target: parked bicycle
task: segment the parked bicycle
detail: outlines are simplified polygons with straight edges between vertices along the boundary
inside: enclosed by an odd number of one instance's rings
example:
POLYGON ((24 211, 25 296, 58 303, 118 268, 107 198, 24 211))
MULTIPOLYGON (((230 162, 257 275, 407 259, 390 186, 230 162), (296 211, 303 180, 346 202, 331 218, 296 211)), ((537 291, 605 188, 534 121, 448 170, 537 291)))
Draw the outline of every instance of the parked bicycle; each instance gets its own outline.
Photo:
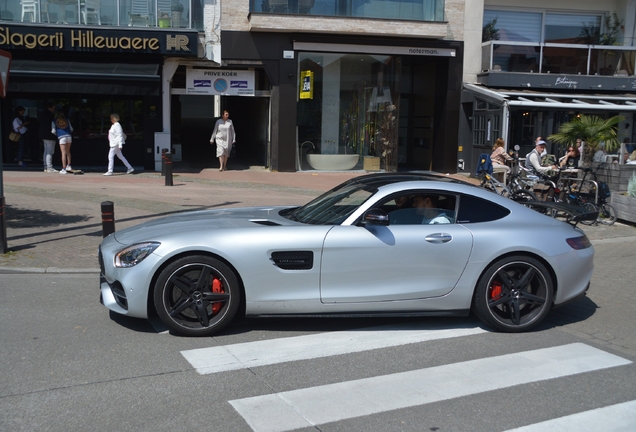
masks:
MULTIPOLYGON (((536 201, 537 199, 533 192, 521 187, 514 187, 512 188, 499 181, 490 173, 486 169, 480 168, 484 165, 485 161, 482 160, 477 169, 477 176, 482 179, 480 186, 495 193, 506 197, 514 201, 524 203, 522 202, 536 201)), ((511 179, 516 174, 511 173, 511 179)), ((518 172, 516 175, 518 177, 518 172)))
POLYGON ((579 185, 569 192, 567 196, 568 199, 590 203, 597 207, 599 214, 596 222, 608 225, 615 223, 617 219, 616 212, 613 206, 607 202, 611 196, 611 192, 607 183, 598 180, 598 173, 607 169, 607 164, 600 164, 595 168, 584 168, 584 174, 579 185))

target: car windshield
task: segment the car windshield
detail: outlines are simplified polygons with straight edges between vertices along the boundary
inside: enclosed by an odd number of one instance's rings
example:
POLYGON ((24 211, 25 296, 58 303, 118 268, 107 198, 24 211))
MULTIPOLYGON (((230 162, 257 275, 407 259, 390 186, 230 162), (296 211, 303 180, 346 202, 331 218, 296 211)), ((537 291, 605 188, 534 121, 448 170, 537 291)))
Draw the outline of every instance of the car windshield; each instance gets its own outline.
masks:
POLYGON ((342 223, 345 220, 363 203, 378 190, 375 188, 371 188, 367 185, 357 183, 351 184, 345 183, 320 196, 303 206, 284 216, 292 220, 298 221, 302 223, 318 225, 334 225, 342 223))

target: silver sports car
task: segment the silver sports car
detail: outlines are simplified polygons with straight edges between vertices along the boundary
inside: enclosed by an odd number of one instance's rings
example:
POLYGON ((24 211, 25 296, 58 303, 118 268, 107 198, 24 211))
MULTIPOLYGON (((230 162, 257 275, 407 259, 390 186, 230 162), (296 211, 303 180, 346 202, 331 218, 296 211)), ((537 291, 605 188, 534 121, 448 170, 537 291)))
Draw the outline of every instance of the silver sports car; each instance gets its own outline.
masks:
POLYGON ((576 227, 577 215, 567 223, 547 216, 508 199, 463 182, 427 173, 363 175, 344 183, 301 207, 260 207, 188 212, 138 225, 107 236, 98 250, 101 273, 101 301, 108 309, 127 316, 145 318, 155 312, 173 333, 192 336, 207 336, 216 333, 241 312, 248 316, 389 316, 466 315, 471 311, 496 331, 523 332, 539 324, 552 307, 585 294, 592 276, 594 251, 584 233, 576 227))

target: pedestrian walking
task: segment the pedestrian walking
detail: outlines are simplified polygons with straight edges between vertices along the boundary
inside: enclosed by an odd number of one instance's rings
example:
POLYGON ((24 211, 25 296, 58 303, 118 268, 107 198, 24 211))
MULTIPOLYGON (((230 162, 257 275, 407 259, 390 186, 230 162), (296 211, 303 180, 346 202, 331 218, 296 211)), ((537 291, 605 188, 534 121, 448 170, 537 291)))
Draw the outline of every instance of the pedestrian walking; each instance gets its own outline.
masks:
POLYGON ((68 110, 66 107, 60 112, 58 112, 52 125, 51 132, 57 136, 61 150, 62 164, 62 170, 60 170, 60 174, 67 174, 67 172, 72 172, 71 159, 71 149, 73 128, 67 114, 68 110))
POLYGON ((52 131, 52 125, 54 124, 56 107, 53 102, 46 103, 39 125, 40 127, 40 133, 43 144, 44 150, 43 156, 44 172, 53 173, 59 172, 53 167, 52 161, 56 145, 57 137, 52 131))
POLYGON ((18 152, 17 161, 19 166, 24 167, 27 165, 23 162, 24 154, 24 145, 25 147, 24 138, 24 134, 29 130, 25 126, 29 125, 29 121, 25 121, 24 116, 25 108, 21 106, 17 106, 15 109, 15 117, 12 124, 13 131, 20 134, 18 145, 18 152))
POLYGON ((216 142, 216 154, 219 159, 220 166, 218 171, 223 171, 227 170, 227 161, 231 153, 232 147, 235 143, 235 132, 232 121, 229 118, 229 111, 224 110, 222 118, 217 121, 211 136, 210 143, 213 144, 216 142))
POLYGON ((123 162, 127 169, 127 174, 133 173, 134 169, 123 155, 122 150, 124 144, 127 137, 124 132, 122 127, 119 122, 120 118, 119 114, 113 112, 110 116, 110 120, 112 124, 108 134, 110 149, 108 156, 108 169, 104 176, 112 176, 114 167, 115 157, 116 156, 123 162))

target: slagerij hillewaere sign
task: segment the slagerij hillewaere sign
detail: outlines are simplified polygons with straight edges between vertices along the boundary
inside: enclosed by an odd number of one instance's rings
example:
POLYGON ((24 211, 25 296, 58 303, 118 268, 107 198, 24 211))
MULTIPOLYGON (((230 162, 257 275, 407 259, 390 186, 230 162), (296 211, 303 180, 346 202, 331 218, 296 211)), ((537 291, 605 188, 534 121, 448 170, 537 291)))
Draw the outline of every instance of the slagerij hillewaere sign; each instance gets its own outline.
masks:
POLYGON ((240 70, 186 69, 186 94, 216 95, 227 95, 250 96, 254 96, 255 80, 255 75, 254 71, 240 70))

